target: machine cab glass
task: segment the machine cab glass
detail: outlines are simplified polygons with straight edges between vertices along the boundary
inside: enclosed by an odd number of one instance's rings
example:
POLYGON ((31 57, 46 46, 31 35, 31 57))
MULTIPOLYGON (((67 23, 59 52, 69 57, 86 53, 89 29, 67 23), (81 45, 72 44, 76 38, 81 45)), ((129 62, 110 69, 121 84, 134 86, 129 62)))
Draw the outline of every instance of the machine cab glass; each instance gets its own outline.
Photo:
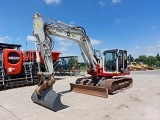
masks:
POLYGON ((126 71, 127 69, 127 51, 125 50, 113 49, 115 50, 108 50, 104 51, 104 71, 109 72, 118 72, 123 73, 125 69, 126 71))

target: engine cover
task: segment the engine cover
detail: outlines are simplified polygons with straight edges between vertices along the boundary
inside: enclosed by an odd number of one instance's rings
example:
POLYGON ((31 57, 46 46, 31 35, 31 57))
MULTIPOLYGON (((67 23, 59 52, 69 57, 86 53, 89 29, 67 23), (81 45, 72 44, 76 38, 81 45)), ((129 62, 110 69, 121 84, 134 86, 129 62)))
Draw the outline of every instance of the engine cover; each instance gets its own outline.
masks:
POLYGON ((15 74, 19 74, 21 71, 22 67, 22 63, 23 59, 22 52, 18 50, 14 49, 3 49, 3 63, 5 64, 3 64, 7 74, 10 75, 15 74))

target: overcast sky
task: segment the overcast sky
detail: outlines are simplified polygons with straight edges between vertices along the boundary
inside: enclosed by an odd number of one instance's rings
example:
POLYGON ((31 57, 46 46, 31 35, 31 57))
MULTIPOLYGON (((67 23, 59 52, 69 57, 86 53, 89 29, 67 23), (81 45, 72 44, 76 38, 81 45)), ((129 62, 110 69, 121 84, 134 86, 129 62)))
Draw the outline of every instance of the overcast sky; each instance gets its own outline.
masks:
MULTIPOLYGON (((106 49, 113 49, 117 48, 122 49, 126 49, 130 55, 131 54, 135 57, 146 54, 147 56, 152 55, 160 54, 160 0, 0 0, 0 42, 18 44, 22 45, 22 49, 34 49, 34 45, 32 39, 33 24, 31 19, 34 13, 39 12, 43 16, 56 20, 61 21, 65 23, 84 27, 86 31, 87 35, 91 40, 94 49, 102 51, 106 49), (26 40, 28 45, 26 48, 26 40)), ((75 42, 56 37, 53 37, 55 43, 53 51, 58 51, 63 54, 60 56, 75 55, 80 56, 80 50, 75 42)))

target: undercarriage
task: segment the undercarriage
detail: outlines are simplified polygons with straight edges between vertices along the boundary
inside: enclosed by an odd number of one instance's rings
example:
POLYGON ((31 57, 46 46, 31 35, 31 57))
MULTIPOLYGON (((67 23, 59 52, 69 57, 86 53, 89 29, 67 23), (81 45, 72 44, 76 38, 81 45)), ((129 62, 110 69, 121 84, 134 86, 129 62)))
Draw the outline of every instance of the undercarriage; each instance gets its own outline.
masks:
POLYGON ((129 88, 132 87, 133 82, 132 78, 124 77, 118 77, 110 78, 100 77, 96 78, 98 79, 90 77, 86 77, 84 78, 80 78, 76 80, 75 84, 71 83, 70 84, 71 88, 70 90, 74 92, 82 93, 91 95, 101 97, 107 98, 108 96, 108 94, 113 94, 117 93, 121 91, 129 88))

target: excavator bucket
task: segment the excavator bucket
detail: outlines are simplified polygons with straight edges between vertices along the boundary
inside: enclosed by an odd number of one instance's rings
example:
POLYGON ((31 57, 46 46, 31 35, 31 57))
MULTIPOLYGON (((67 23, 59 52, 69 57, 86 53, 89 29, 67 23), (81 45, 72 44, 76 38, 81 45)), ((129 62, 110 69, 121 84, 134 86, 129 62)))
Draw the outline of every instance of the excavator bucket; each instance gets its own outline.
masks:
POLYGON ((86 85, 76 84, 70 83, 70 91, 73 91, 74 92, 86 94, 96 96, 106 98, 108 97, 108 89, 103 87, 99 87, 86 85))
POLYGON ((32 97, 31 95, 31 100, 36 103, 40 105, 50 109, 56 112, 57 111, 61 110, 66 108, 67 106, 62 104, 60 99, 61 95, 62 94, 57 93, 51 89, 46 89, 48 90, 41 91, 41 96, 37 95, 36 92, 33 92, 32 97))

